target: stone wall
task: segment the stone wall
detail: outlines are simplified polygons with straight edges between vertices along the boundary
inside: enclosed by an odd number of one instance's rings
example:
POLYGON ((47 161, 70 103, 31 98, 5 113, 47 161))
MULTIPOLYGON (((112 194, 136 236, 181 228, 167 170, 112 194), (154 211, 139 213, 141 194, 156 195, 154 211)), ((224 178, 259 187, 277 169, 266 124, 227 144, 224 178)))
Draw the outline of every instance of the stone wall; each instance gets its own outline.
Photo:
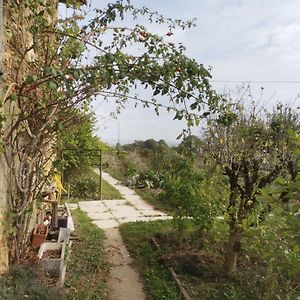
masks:
MULTIPOLYGON (((5 233, 5 217, 7 206, 7 184, 6 175, 8 170, 4 159, 3 154, 0 157, 0 168, 1 172, 0 173, 0 274, 6 270, 8 266, 8 250, 5 233)), ((3 71, 3 67, 2 63, 3 55, 3 16, 2 1, 0 1, 0 40, 1 38, 0 45, 1 45, 0 50, 0 64, 1 74, 3 71)), ((0 88, 0 97, 4 96, 3 95, 3 90, 1 85, 0 88)))
POLYGON ((7 204, 6 192, 7 188, 7 183, 4 175, 5 165, 3 161, 4 160, 0 160, 0 170, 1 168, 0 177, 0 274, 6 270, 8 266, 8 250, 6 241, 5 230, 5 215, 7 204))
MULTIPOLYGON (((23 81, 30 71, 30 67, 27 63, 34 59, 34 54, 32 50, 27 53, 22 65, 19 69, 19 62, 16 61, 14 53, 15 50, 22 52, 32 44, 32 37, 28 30, 28 22, 31 22, 27 11, 17 11, 12 9, 12 5, 16 0, 3 0, 3 4, 0 0, 0 28, 1 44, 0 57, 1 69, 3 72, 0 89, 0 96, 3 100, 6 91, 9 87, 13 87, 14 83, 23 81), (18 69, 18 78, 16 75, 18 69)), ((18 166, 18 162, 12 155, 10 158, 10 144, 5 145, 6 159, 3 153, 0 152, 0 240, 0 274, 4 272, 8 267, 9 261, 9 252, 7 240, 6 214, 8 209, 8 197, 14 194, 15 188, 15 183, 10 173, 11 173, 7 163, 9 159, 13 160, 16 167, 18 166)), ((4 132, 7 127, 13 122, 11 115, 12 110, 15 114, 19 109, 16 104, 9 102, 0 108, 0 112, 8 116, 8 119, 0 130, 4 132)), ((29 230, 33 227, 36 221, 32 219, 29 226, 29 230)), ((59 6, 57 0, 53 0, 53 7, 59 6)))

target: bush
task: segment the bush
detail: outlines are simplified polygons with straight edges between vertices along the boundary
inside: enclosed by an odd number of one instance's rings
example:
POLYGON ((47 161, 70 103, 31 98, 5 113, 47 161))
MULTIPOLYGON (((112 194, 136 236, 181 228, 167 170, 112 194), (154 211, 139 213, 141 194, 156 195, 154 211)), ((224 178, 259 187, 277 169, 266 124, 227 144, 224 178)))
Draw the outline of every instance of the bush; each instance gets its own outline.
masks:
POLYGON ((84 178, 80 178, 72 183, 72 189, 71 187, 72 192, 75 196, 84 197, 92 197, 96 196, 99 192, 99 183, 96 182, 93 178, 83 177, 84 178))
POLYGON ((226 182, 220 174, 212 167, 201 170, 196 169, 187 161, 181 160, 170 169, 166 174, 163 186, 164 192, 162 198, 169 202, 173 209, 174 218, 178 221, 182 219, 190 218, 197 225, 199 229, 204 229, 209 227, 212 221, 218 214, 222 208, 223 198, 226 197, 226 182))
POLYGON ((150 170, 141 173, 135 176, 130 180, 128 181, 128 185, 134 188, 142 189, 144 188, 157 189, 162 187, 164 180, 164 175, 160 173, 154 172, 150 170))

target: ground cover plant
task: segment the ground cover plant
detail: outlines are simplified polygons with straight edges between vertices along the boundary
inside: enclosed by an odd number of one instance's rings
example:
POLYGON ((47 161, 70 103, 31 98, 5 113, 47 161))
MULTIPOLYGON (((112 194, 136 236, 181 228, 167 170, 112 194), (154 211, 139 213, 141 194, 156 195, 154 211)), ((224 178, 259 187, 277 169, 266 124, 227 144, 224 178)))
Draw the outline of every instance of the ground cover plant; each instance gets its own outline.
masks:
POLYGON ((36 263, 31 264, 27 263, 27 264, 13 266, 8 272, 0 276, 0 299, 5 300, 22 300, 20 299, 38 300, 42 299, 47 300, 63 300, 66 296, 63 290, 51 285, 46 279, 36 263))
POLYGON ((177 299, 178 293, 172 282, 169 271, 164 265, 173 267, 192 299, 295 299, 300 292, 298 284, 299 280, 299 269, 294 265, 292 257, 288 252, 287 237, 271 229, 274 224, 274 218, 269 221, 271 226, 259 232, 253 232, 258 229, 250 229, 245 232, 245 239, 241 249, 241 255, 238 261, 238 269, 234 275, 228 277, 222 267, 226 245, 228 226, 224 220, 217 220, 210 231, 200 231, 186 220, 185 230, 183 239, 178 239, 178 228, 170 221, 158 221, 150 223, 129 223, 121 226, 121 233, 142 274, 145 285, 151 299, 177 299), (152 241, 153 236, 160 246, 161 251, 157 251, 152 241), (277 250, 279 246, 281 251, 277 250), (172 291, 168 290, 172 287, 172 291))
POLYGON ((67 298, 73 300, 77 299, 78 300, 84 299, 88 300, 97 299, 106 299, 106 279, 108 266, 102 250, 103 246, 104 232, 95 225, 91 223, 91 219, 83 212, 79 210, 73 210, 72 214, 75 226, 75 235, 76 239, 73 242, 70 258, 68 262, 68 266, 66 280, 65 284, 67 292, 67 298))

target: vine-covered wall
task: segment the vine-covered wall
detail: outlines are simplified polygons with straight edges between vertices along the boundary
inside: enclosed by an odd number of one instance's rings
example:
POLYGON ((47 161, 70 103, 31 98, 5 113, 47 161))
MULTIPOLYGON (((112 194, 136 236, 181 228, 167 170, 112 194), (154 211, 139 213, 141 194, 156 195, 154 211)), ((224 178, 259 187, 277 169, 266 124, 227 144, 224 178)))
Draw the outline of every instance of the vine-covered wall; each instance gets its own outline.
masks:
MULTIPOLYGON (((20 168, 19 156, 17 156, 10 142, 17 135, 12 131, 10 140, 6 139, 6 134, 10 129, 14 123, 14 119, 22 109, 15 100, 10 95, 15 92, 15 87, 21 83, 31 72, 30 64, 34 59, 35 54, 33 50, 29 50, 33 42, 32 34, 27 30, 30 26, 30 15, 33 11, 21 9, 23 0, 3 0, 2 12, 1 37, 2 46, 1 57, 1 62, 3 74, 1 85, 0 122, 1 139, 0 150, 0 245, 0 273, 3 273, 7 268, 9 264, 9 241, 8 237, 14 235, 13 231, 19 230, 11 226, 10 219, 14 213, 11 209, 12 205, 9 204, 13 197, 18 197, 16 189, 17 183, 13 175, 13 169, 20 168), (16 53, 25 53, 24 57, 20 58, 16 53)), ((31 219, 28 223, 29 225, 28 232, 30 232, 35 223, 33 212, 31 219)), ((53 7, 57 8, 58 2, 53 0, 53 7)))

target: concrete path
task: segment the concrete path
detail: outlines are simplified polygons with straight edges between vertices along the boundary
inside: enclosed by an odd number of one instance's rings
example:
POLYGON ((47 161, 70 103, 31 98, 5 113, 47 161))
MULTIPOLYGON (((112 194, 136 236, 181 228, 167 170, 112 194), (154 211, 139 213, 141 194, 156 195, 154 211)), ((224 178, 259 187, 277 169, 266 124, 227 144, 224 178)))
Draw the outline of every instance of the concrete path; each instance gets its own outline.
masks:
POLYGON ((154 209, 151 205, 142 200, 133 190, 123 185, 107 173, 103 173, 101 177, 121 192, 123 199, 97 201, 86 201, 68 205, 72 209, 79 208, 87 213, 90 218, 93 219, 93 223, 104 230, 107 238, 104 244, 104 249, 111 267, 108 282, 108 300, 145 300, 146 296, 138 273, 132 265, 132 259, 129 254, 123 241, 118 228, 120 224, 128 222, 161 220, 170 219, 166 214, 154 209))

